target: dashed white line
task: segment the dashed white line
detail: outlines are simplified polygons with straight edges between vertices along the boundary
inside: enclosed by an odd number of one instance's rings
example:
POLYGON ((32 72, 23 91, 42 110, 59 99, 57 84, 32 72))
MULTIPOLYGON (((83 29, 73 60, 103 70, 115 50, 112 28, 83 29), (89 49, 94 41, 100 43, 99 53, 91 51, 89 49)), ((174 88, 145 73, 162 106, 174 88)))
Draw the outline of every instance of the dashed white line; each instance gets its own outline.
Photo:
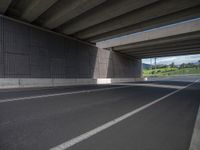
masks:
POLYGON ((189 84, 181 89, 176 90, 164 96, 149 103, 132 111, 110 121, 98 127, 83 134, 72 139, 61 144, 50 149, 51 150, 65 150, 85 140, 89 138, 106 129, 126 119, 143 110, 155 104, 176 93, 190 86, 199 81, 200 80, 196 80, 195 82, 189 84))

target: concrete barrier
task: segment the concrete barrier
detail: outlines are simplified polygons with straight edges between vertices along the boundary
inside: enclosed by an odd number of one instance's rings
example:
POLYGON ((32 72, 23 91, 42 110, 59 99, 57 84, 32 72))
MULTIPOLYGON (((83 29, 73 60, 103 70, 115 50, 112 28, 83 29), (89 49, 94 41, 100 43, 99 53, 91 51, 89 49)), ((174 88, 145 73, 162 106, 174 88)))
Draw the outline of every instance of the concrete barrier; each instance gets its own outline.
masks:
POLYGON ((19 80, 15 78, 0 78, 0 88, 19 88, 19 80))
POLYGON ((111 84, 112 82, 111 83, 111 78, 98 78, 97 80, 97 84, 111 84))
POLYGON ((144 78, 98 78, 97 80, 97 84, 108 84, 117 83, 121 83, 125 82, 123 83, 128 82, 134 82, 138 81, 136 82, 141 81, 147 80, 144 78))
POLYGON ((22 87, 49 87, 53 86, 52 81, 52 79, 44 78, 46 79, 36 78, 20 78, 19 81, 19 86, 22 87))
POLYGON ((63 86, 70 85, 68 86, 72 85, 76 85, 76 79, 52 79, 52 85, 55 86, 63 86))
POLYGON ((96 79, 91 79, 87 78, 85 79, 76 79, 76 81, 77 85, 81 85, 90 84, 96 84, 96 82, 97 84, 96 79))
POLYGON ((134 78, 112 78, 111 81, 111 83, 116 83, 129 82, 135 82, 137 80, 134 78))
POLYGON ((63 86, 79 85, 98 84, 109 84, 116 83, 129 82, 142 81, 145 79, 141 78, 101 78, 95 79, 89 78, 79 79, 61 79, 53 78, 55 79, 45 78, 0 78, 0 88, 16 88, 35 87, 44 87, 63 86))

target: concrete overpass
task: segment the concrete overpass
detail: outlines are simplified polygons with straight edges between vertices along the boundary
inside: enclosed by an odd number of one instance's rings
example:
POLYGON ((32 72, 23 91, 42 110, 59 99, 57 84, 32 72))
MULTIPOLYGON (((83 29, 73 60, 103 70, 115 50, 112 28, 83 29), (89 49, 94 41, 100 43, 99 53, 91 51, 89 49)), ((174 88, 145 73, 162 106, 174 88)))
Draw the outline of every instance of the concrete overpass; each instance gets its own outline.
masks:
POLYGON ((176 0, 114 0, 71 0, 69 1, 63 0, 0 0, 0 9, 1 17, 0 22, 1 34, 0 39, 1 43, 0 52, 1 56, 0 67, 0 76, 2 81, 2 85, 9 85, 6 79, 13 79, 14 86, 29 86, 34 83, 43 81, 45 86, 51 85, 96 83, 98 78, 110 78, 108 82, 123 80, 128 81, 127 78, 136 80, 142 76, 141 71, 141 58, 163 56, 186 54, 194 54, 199 53, 199 21, 197 20, 181 23, 180 22, 198 18, 200 17, 200 1, 196 0, 182 0, 181 2, 176 0), (162 28, 167 25, 171 25, 167 28, 162 28), (126 37, 122 36, 129 35, 126 37), (178 23, 174 25, 171 24, 178 23))
POLYGON ((195 19, 197 20, 192 20, 174 24, 141 32, 140 32, 126 36, 121 37, 108 40, 99 42, 98 41, 97 46, 103 48, 112 49, 112 50, 123 54, 137 58, 155 57, 179 55, 188 54, 192 54, 199 53, 200 51, 200 19, 195 19))
POLYGON ((148 150, 200 150, 200 111, 199 106, 200 76, 181 76, 153 79, 147 82, 142 81, 141 58, 200 53, 200 21, 196 18, 200 18, 200 0, 194 0, 0 0, 0 150, 66 150, 70 149, 79 150, 148 150), (115 83, 104 85, 97 85, 103 83, 115 83))
POLYGON ((49 0, 45 1, 39 0, 34 0, 30 1, 24 0, 1 0, 0 11, 4 15, 23 20, 30 23, 66 34, 71 35, 77 38, 92 42, 100 41, 117 36, 145 30, 178 22, 195 18, 200 17, 200 11, 199 13, 200 3, 198 0, 182 0, 181 2, 176 0, 139 0, 141 1, 133 0, 123 0, 125 1, 117 0, 75 0, 71 1, 59 0, 49 0))

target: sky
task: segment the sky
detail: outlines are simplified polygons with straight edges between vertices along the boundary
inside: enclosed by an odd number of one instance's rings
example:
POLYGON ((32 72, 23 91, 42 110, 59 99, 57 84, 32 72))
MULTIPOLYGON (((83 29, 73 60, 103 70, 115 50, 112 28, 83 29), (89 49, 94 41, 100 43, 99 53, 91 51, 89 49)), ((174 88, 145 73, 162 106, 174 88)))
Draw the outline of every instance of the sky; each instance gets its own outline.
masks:
MULTIPOLYGON (((177 65, 184 63, 194 63, 199 61, 200 59, 200 54, 196 54, 198 55, 188 55, 180 56, 164 57, 160 57, 155 60, 157 60, 157 64, 163 64, 167 65, 172 63, 173 62, 177 65)), ((151 61, 150 58, 148 59, 142 59, 142 63, 150 64, 151 61)), ((154 59, 152 59, 152 63, 154 63, 154 59)))

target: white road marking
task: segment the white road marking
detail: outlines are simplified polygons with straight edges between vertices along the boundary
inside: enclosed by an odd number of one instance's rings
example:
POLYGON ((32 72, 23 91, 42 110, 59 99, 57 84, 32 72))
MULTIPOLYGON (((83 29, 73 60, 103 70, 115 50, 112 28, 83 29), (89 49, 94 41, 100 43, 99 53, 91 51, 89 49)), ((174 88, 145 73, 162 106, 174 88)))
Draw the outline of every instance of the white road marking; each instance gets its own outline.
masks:
POLYGON ((193 133, 191 141, 189 150, 200 150, 200 108, 199 106, 198 112, 196 117, 195 126, 193 130, 193 133))
POLYGON ((123 87, 119 86, 121 87, 116 87, 104 88, 98 89, 84 90, 71 92, 67 92, 52 94, 38 95, 34 96, 20 97, 16 98, 0 99, 0 103, 10 102, 14 101, 27 100, 41 98, 57 96, 68 95, 77 94, 93 92, 109 90, 120 89, 129 87, 138 86, 155 87, 163 88, 180 89, 184 87, 185 86, 163 85, 153 84, 133 83, 121 83, 117 84, 112 84, 115 85, 123 85, 123 87))
POLYGON ((197 80, 194 82, 189 84, 181 89, 176 90, 164 96, 149 103, 132 111, 110 121, 98 127, 83 134, 72 139, 61 144, 50 149, 51 150, 65 150, 87 139, 104 130, 105 130, 110 127, 126 119, 143 110, 151 106, 156 103, 157 103, 174 94, 198 82, 198 80, 197 80))
POLYGON ((121 83, 119 84, 112 84, 115 85, 127 85, 138 86, 153 87, 165 88, 174 89, 182 89, 184 87, 186 86, 169 85, 164 84, 166 85, 163 84, 157 84, 147 83, 149 84, 145 83, 121 83))
POLYGON ((50 97, 57 96, 68 95, 77 94, 86 93, 95 92, 108 90, 121 89, 131 87, 131 85, 129 85, 127 86, 114 87, 108 88, 95 89, 89 90, 84 90, 71 92, 67 92, 52 94, 39 95, 35 96, 22 97, 18 98, 14 98, 4 99, 0 100, 0 103, 10 102, 14 101, 27 100, 41 98, 50 97))

